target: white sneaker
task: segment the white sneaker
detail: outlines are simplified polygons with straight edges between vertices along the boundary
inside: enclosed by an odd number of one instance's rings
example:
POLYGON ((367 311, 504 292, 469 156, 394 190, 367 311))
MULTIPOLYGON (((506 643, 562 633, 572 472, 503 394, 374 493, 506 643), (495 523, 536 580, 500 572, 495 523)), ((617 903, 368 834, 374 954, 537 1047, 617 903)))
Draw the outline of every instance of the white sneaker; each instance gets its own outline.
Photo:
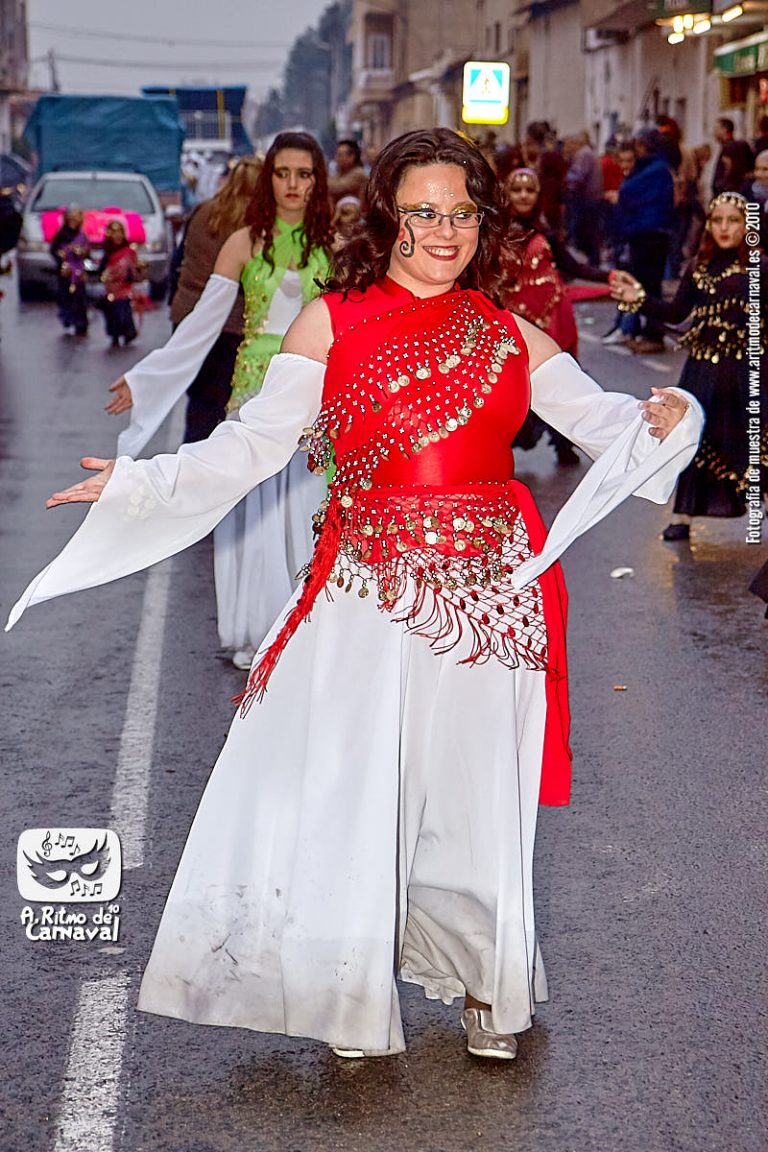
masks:
POLYGON ((240 670, 250 670, 255 654, 254 648, 247 646, 242 649, 235 651, 232 655, 231 660, 234 667, 240 670))
POLYGON ((600 342, 604 345, 612 345, 627 344, 630 338, 619 328, 616 328, 602 337, 600 342))

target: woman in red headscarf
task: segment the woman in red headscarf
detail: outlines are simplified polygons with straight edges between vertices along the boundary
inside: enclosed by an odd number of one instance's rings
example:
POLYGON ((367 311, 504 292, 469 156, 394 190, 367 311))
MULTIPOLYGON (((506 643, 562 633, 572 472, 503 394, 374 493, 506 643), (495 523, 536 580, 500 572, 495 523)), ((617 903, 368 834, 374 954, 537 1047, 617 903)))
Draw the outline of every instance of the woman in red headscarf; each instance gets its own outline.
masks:
MULTIPOLYGON (((504 185, 510 209, 512 242, 506 264, 506 282, 501 297, 505 306, 547 333, 565 351, 578 358, 578 334, 573 306, 574 300, 608 294, 609 274, 574 259, 552 229, 546 228, 540 214, 541 191, 539 179, 535 171, 524 166, 511 172, 504 185), (606 287, 577 289, 565 284, 566 278, 581 278, 598 282, 606 287)), ((547 426, 531 411, 518 435, 515 446, 526 449, 535 446, 547 426)), ((554 429, 550 429, 550 440, 554 447, 559 463, 569 465, 581 462, 569 440, 554 429)))

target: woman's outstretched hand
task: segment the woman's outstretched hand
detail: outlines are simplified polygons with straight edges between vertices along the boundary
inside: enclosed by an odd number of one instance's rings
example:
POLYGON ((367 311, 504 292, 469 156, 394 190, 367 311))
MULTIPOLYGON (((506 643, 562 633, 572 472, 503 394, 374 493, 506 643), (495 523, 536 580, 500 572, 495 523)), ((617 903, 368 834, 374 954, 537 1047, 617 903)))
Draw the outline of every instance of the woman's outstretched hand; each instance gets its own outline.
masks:
POLYGON ((97 502, 114 469, 115 461, 89 457, 85 457, 80 460, 80 464, 84 469, 96 471, 97 474, 62 491, 53 493, 51 497, 46 501, 46 508, 52 508, 65 503, 97 502))
POLYGON ((125 377, 121 377, 110 386, 109 391, 115 394, 113 398, 105 408, 106 412, 113 415, 117 415, 129 410, 133 405, 133 400, 130 388, 125 377))
POLYGON ((643 417, 650 425, 649 430, 650 434, 662 441, 682 419, 688 409, 689 405, 685 399, 672 389, 651 388, 653 398, 640 403, 643 417))
POLYGON ((609 276, 609 282, 612 298, 620 303, 632 304, 639 300, 643 291, 642 284, 633 276, 624 270, 612 270, 609 276))

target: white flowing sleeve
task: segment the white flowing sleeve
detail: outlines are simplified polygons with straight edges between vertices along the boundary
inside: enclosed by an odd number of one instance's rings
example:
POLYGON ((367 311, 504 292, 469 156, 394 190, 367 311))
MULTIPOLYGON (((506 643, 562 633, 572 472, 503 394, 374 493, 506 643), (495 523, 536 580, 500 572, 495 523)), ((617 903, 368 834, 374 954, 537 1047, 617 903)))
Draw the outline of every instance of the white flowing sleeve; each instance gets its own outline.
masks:
POLYGON ((567 436, 596 461, 555 518, 541 553, 522 564, 511 577, 514 587, 523 587, 547 569, 576 538, 591 528, 631 494, 664 504, 673 491, 678 475, 694 458, 703 427, 704 413, 696 398, 683 390, 674 389, 689 405, 684 417, 662 442, 650 435, 649 426, 639 411, 637 399, 622 393, 604 392, 567 353, 558 353, 531 373, 532 407, 539 416, 567 436))
POLYGON ((239 283, 214 273, 209 277, 204 290, 194 308, 178 326, 164 346, 152 352, 126 373, 125 378, 130 388, 133 403, 130 413, 130 424, 118 436, 117 455, 137 456, 150 440, 162 422, 193 381, 216 340, 219 336, 236 300, 239 283))
POLYGON ((121 456, 103 492, 63 551, 32 581, 11 612, 6 630, 14 625, 28 606, 71 592, 103 584, 145 568, 184 549, 204 537, 248 491, 283 468, 294 454, 303 429, 315 421, 321 405, 325 365, 295 354, 278 354, 272 360, 259 395, 240 407, 240 419, 221 423, 207 440, 182 446, 178 452, 137 461, 121 456))

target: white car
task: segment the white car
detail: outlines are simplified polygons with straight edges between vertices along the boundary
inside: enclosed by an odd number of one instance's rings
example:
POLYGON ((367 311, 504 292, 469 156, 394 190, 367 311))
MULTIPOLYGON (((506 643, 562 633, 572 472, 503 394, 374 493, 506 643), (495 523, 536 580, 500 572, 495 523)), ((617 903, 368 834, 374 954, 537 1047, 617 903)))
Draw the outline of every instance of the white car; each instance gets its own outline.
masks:
MULTIPOLYGON (((137 246, 138 259, 147 266, 151 297, 159 301, 166 293, 172 248, 172 233, 155 189, 149 180, 139 173, 100 171, 55 171, 43 175, 31 191, 24 209, 22 227, 16 250, 19 295, 22 300, 35 299, 45 290, 53 293, 56 283, 56 267, 50 252, 50 240, 43 235, 42 213, 76 205, 84 210, 100 211, 110 206, 141 215, 146 240, 137 246)), ((97 264, 102 254, 97 245, 92 245, 91 260, 97 264)))

